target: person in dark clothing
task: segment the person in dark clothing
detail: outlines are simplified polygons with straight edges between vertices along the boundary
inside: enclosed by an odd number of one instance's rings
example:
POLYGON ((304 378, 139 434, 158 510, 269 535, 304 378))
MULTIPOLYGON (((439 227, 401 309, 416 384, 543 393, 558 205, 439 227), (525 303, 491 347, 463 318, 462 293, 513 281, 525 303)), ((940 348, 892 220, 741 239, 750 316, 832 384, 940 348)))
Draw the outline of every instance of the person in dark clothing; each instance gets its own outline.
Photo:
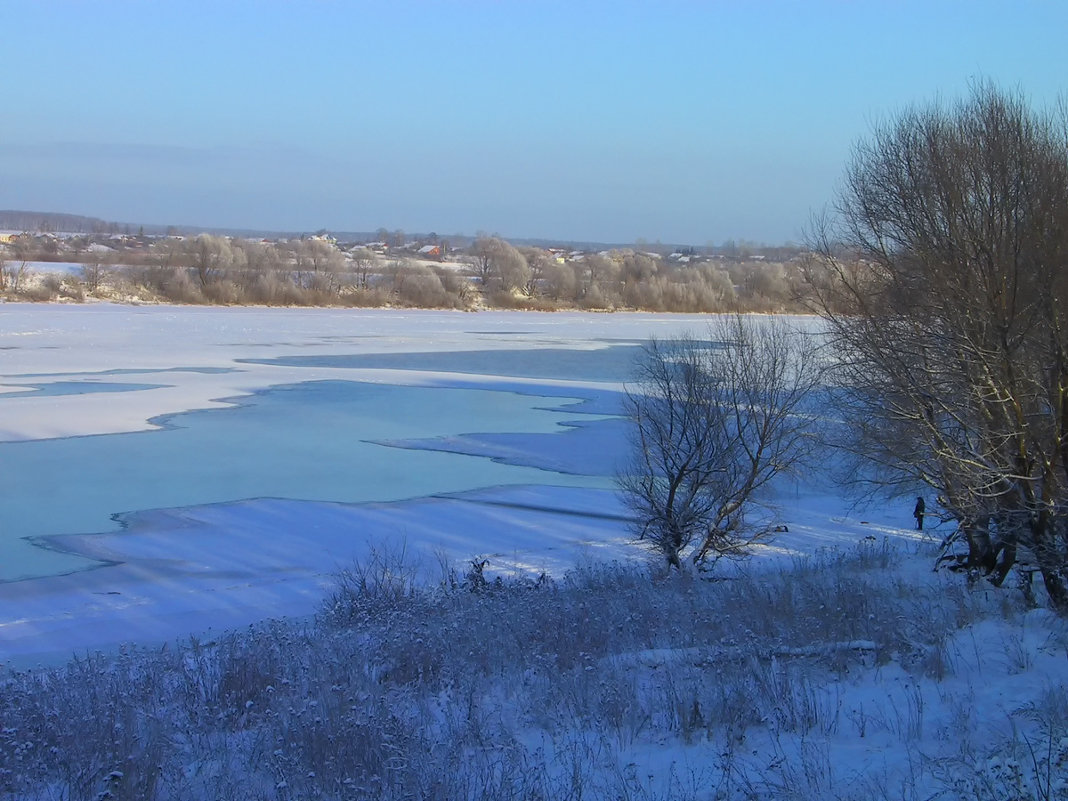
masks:
POLYGON ((914 509, 914 516, 916 519, 916 530, 923 530, 923 520, 925 512, 925 503, 922 496, 917 496, 916 503, 914 509))

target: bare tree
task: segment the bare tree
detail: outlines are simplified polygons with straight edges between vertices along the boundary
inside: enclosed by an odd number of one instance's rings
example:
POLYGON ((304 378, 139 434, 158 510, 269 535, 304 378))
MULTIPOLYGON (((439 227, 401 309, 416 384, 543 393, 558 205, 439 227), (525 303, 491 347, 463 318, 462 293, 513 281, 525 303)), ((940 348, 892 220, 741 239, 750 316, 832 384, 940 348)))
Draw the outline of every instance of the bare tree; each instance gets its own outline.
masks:
POLYGON ((540 248, 534 247, 526 247, 518 249, 528 266, 527 278, 521 289, 528 298, 533 298, 538 295, 547 279, 553 259, 550 253, 540 248))
POLYGON ((816 239, 820 259, 808 268, 820 312, 832 324, 845 409, 853 421, 852 449, 871 466, 870 479, 890 491, 928 487, 936 493, 946 516, 958 522, 959 536, 968 541, 967 567, 986 572, 1000 585, 1017 559, 1017 548, 1025 548, 1041 572, 1052 607, 1068 614, 1068 199, 1068 143, 1052 117, 1032 112, 1022 97, 982 83, 961 104, 909 110, 880 128, 855 150, 833 217, 823 222, 816 239))
POLYGON ((242 257, 238 260, 244 262, 244 271, 239 277, 241 284, 246 291, 272 284, 276 284, 284 277, 288 278, 288 273, 283 277, 283 264, 281 255, 275 245, 249 240, 231 242, 235 250, 240 250, 242 257))
POLYGON ((413 262, 409 259, 395 259, 386 263, 382 271, 383 278, 388 284, 392 297, 398 302, 406 305, 425 308, 446 308, 461 305, 460 295, 452 293, 443 280, 452 274, 448 271, 413 262))
POLYGON ((234 255, 229 240, 223 237, 206 234, 200 234, 194 240, 185 240, 192 266, 195 272, 201 289, 220 280, 225 273, 233 264, 234 255))
POLYGON ((502 289, 508 292, 527 286, 531 278, 531 271, 525 258, 518 250, 509 244, 505 243, 506 246, 498 256, 495 266, 497 278, 502 289))
POLYGON ((298 242, 294 246, 298 277, 303 287, 335 295, 340 292, 340 276, 345 267, 344 256, 332 242, 318 237, 313 237, 298 242))
POLYGON ((149 265, 161 272, 171 269, 181 262, 182 249, 182 241, 169 236, 153 243, 148 249, 147 260, 149 265))
POLYGON ((752 525, 746 515, 759 500, 760 491, 777 475, 794 467, 811 449, 813 423, 804 406, 819 385, 821 372, 811 340, 781 320, 726 316, 710 325, 707 342, 689 337, 647 343, 637 366, 636 384, 627 391, 624 408, 632 424, 632 459, 616 478, 628 507, 635 516, 638 534, 662 553, 670 566, 679 567, 687 553, 697 565, 744 553, 752 543, 769 535, 768 525, 752 525))
POLYGON ((546 294, 554 301, 571 302, 578 296, 580 283, 578 271, 572 263, 561 263, 554 260, 545 266, 545 272, 544 281, 546 294))
POLYGON ((494 281, 503 289, 507 291, 524 286, 530 277, 530 270, 524 257, 516 248, 500 238, 481 236, 472 245, 471 253, 474 258, 476 272, 483 287, 487 287, 494 281))
POLYGON ((17 258, 10 261, 0 263, 0 267, 2 267, 2 275, 0 275, 0 289, 5 289, 17 293, 21 290, 23 281, 27 274, 28 270, 28 261, 24 258, 17 258))
POLYGON ((358 289, 367 289, 370 284, 370 277, 377 269, 377 257, 373 251, 365 247, 354 248, 349 257, 351 267, 355 280, 355 284, 358 289))
POLYGON ((107 268, 99 258, 91 258, 81 265, 81 270, 82 278, 88 291, 94 293, 100 289, 107 275, 107 268))
POLYGON ((17 237, 9 246, 11 257, 3 266, 2 274, 0 274, 0 289, 5 289, 17 293, 22 289, 22 283, 28 272, 30 262, 35 251, 35 244, 32 238, 24 234, 17 237))
POLYGON ((621 267, 608 257, 595 252, 585 255, 581 263, 584 270, 582 289, 582 301, 585 306, 598 308, 612 306, 618 295, 618 280, 621 267))
POLYGON ((620 276, 626 288, 648 282, 659 272, 659 265, 654 259, 643 253, 630 253, 624 256, 620 272, 620 276))
POLYGON ((468 277, 448 268, 438 267, 435 272, 443 288, 448 295, 455 298, 457 307, 463 307, 468 304, 473 294, 473 288, 468 277))
POLYGON ((493 270, 493 256, 499 240, 493 237, 484 236, 480 235, 471 245, 470 253, 473 261, 474 271, 482 286, 486 286, 491 278, 493 270))

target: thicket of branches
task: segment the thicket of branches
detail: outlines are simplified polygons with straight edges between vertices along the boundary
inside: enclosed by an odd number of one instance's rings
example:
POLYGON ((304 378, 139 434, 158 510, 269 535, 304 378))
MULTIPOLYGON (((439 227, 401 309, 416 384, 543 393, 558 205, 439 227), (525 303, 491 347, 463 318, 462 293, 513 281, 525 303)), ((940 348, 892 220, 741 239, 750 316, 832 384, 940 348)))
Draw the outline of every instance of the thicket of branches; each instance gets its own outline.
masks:
POLYGON ((625 395, 624 409, 632 424, 631 460, 616 478, 626 504, 633 514, 639 535, 659 551, 670 565, 679 568, 685 554, 699 567, 723 557, 739 556, 771 532, 772 523, 754 521, 751 514, 760 501, 762 492, 775 477, 794 468, 809 454, 817 438, 813 418, 806 407, 818 388, 822 373, 815 348, 808 337, 776 319, 756 319, 737 315, 721 317, 710 324, 705 340, 691 336, 647 343, 638 361, 635 379, 625 395))
POLYGON ((111 274, 133 292, 142 287, 159 299, 178 302, 307 306, 316 305, 461 307, 465 296, 455 285, 455 277, 441 267, 437 269, 405 259, 383 259, 364 247, 344 254, 334 243, 316 238, 276 243, 236 240, 207 234, 184 240, 165 240, 154 243, 139 264, 111 274))
POLYGON ((1032 111, 1022 96, 982 83, 962 103, 913 109, 876 128, 871 138, 856 148, 838 204, 817 235, 820 256, 810 275, 818 310, 831 325, 838 362, 841 408, 851 418, 849 448, 869 468, 861 474, 877 488, 914 494, 925 489, 936 494, 942 516, 957 522, 968 551, 958 557, 963 566, 1000 584, 1021 556, 1041 574, 1053 607, 1068 613, 1068 130, 1063 119, 1032 111))

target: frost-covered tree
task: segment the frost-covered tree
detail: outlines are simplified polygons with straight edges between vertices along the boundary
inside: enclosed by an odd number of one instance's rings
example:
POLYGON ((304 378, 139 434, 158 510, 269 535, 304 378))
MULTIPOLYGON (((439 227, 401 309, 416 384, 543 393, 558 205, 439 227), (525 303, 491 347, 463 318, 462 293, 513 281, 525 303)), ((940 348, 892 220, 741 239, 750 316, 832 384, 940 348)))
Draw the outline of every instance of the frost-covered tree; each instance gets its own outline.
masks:
POLYGON ((550 253, 540 248, 534 247, 526 247, 518 249, 529 267, 527 279, 521 288, 526 296, 532 298, 537 296, 542 290, 547 280, 554 261, 550 253))
POLYGON ((194 239, 185 240, 187 255, 201 288, 219 280, 233 264, 234 254, 229 241, 224 237, 207 234, 201 234, 194 239))
POLYGON ((1068 146, 1063 121, 1032 111, 1022 96, 982 83, 961 103, 911 109, 875 129, 869 140, 857 145, 833 214, 818 234, 819 259, 808 271, 819 309, 834 331, 845 410, 852 413, 854 451, 874 467, 873 481, 914 494, 915 486, 930 487, 968 545, 966 566, 989 573, 997 584, 1004 580, 1022 548, 1037 565, 1054 608, 1068 614, 1068 146))
POLYGON ((635 383, 627 390, 624 407, 631 424, 631 459, 616 478, 640 536, 662 554, 669 565, 680 568, 687 555, 698 565, 741 553, 770 532, 746 519, 760 492, 775 476, 793 467, 811 450, 813 421, 804 408, 819 383, 821 371, 810 340, 781 321, 727 315, 710 324, 707 341, 691 337, 650 341, 643 349, 636 368, 635 383))
POLYGON ((530 270, 523 255, 514 247, 500 238, 481 236, 473 244, 471 250, 476 272, 484 288, 495 282, 501 288, 507 291, 525 286, 530 277, 530 270))
POLYGON ((85 261, 81 266, 81 276, 86 288, 90 292, 97 292, 101 287, 105 279, 107 272, 107 267, 103 264, 99 258, 92 258, 85 261))
POLYGON ((312 237, 292 243, 295 274, 300 287, 312 289, 331 294, 337 294, 340 288, 341 275, 346 267, 344 257, 333 242, 317 237, 312 237))

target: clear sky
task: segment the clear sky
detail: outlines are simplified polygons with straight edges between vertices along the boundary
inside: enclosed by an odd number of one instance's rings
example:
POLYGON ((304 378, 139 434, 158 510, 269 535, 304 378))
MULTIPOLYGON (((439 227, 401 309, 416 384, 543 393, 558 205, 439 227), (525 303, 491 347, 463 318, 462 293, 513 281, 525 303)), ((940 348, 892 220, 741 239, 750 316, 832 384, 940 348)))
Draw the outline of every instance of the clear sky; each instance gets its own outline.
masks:
POLYGON ((0 208, 68 212, 127 222, 310 231, 378 229, 628 242, 702 244, 734 238, 774 244, 799 240, 812 214, 830 200, 853 143, 867 134, 872 123, 911 104, 960 97, 977 76, 1024 92, 1036 107, 1049 108, 1068 90, 1068 3, 1060 0, 883 2, 734 2, 490 0, 359 2, 0 1, 0 208))

